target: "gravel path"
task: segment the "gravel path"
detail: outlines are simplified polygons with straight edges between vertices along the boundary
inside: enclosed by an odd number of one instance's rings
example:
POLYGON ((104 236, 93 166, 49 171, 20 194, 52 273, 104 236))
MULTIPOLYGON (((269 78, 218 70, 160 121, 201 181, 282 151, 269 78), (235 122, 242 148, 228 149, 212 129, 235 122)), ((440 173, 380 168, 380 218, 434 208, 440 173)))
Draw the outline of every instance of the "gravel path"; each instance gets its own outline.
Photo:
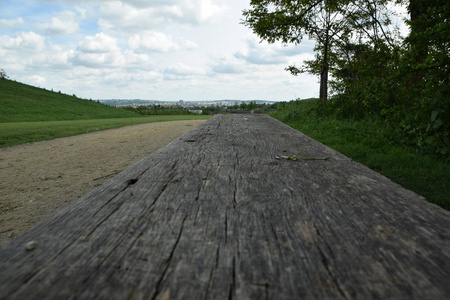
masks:
POLYGON ((38 223, 52 216, 69 204, 129 166, 204 122, 203 120, 194 120, 143 124, 131 126, 47 141, 0 149, 0 246, 7 243, 38 223))

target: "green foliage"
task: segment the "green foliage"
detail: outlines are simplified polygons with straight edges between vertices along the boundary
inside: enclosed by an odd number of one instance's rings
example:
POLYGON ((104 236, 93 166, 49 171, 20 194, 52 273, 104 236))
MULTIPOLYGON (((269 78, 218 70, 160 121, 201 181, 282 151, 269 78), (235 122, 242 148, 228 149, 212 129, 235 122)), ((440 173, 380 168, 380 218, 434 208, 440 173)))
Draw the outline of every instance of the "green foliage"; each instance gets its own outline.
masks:
POLYGON ((404 95, 410 100, 410 112, 403 118, 402 127, 412 137, 409 141, 416 144, 420 148, 427 152, 448 155, 450 151, 450 77, 448 73, 450 66, 450 2, 443 0, 433 0, 428 1, 418 0, 411 2, 409 9, 417 11, 409 22, 412 31, 406 42, 406 50, 401 65, 404 76, 403 84, 409 88, 404 95))
MULTIPOLYGON (((340 119, 359 120, 370 118, 385 120, 389 126, 394 140, 409 147, 413 147, 423 153, 441 156, 445 160, 449 160, 450 150, 450 77, 448 73, 450 61, 450 2, 443 0, 415 0, 408 3, 412 19, 408 23, 411 28, 411 33, 404 42, 395 35, 395 28, 390 28, 391 16, 385 5, 387 1, 370 1, 359 2, 359 8, 348 13, 348 22, 341 32, 331 44, 328 54, 329 67, 331 76, 330 85, 333 95, 328 104, 321 107, 321 114, 327 116, 332 115, 340 119)), ((323 62, 324 44, 317 43, 315 60, 305 61, 302 68, 292 67, 288 68, 294 75, 305 71, 318 75, 323 73, 323 62)), ((296 111, 290 112, 293 119, 296 111)))
POLYGON ((396 47, 396 40, 389 27, 391 23, 391 15, 387 7, 388 0, 321 0, 289 1, 267 0, 253 0, 250 4, 252 8, 243 12, 245 19, 244 24, 253 29, 253 32, 263 39, 271 43, 278 41, 285 43, 299 44, 304 36, 316 41, 315 49, 316 53, 315 59, 303 62, 303 67, 290 66, 285 69, 295 75, 305 72, 320 76, 320 85, 319 98, 325 102, 328 98, 328 81, 329 73, 333 68, 342 67, 342 62, 347 62, 347 76, 351 75, 353 81, 359 79, 353 71, 353 62, 358 56, 358 49, 365 45, 376 52, 382 45, 387 44, 391 48, 396 47))
POLYGON ((222 107, 202 107, 194 108, 204 111, 201 113, 205 115, 224 114, 232 113, 235 114, 247 114, 252 111, 255 113, 266 113, 272 111, 276 108, 276 104, 258 104, 255 100, 250 102, 244 102, 240 104, 236 104, 232 106, 222 107))
POLYGON ((86 100, 71 96, 42 89, 5 79, 0 81, 0 123, 7 122, 23 122, 42 121, 65 120, 95 119, 106 118, 139 117, 136 114, 98 103, 94 101, 86 100))
POLYGON ((409 147, 399 140, 394 129, 396 123, 392 124, 386 119, 374 118, 366 118, 359 120, 344 119, 332 114, 332 110, 325 109, 319 101, 311 99, 278 104, 278 110, 270 114, 292 127, 340 152, 358 162, 362 163, 372 169, 384 175, 408 189, 412 190, 423 196, 429 201, 437 204, 450 211, 450 173, 449 162, 440 157, 420 154, 415 148, 409 147))
POLYGON ((252 101, 248 103, 243 102, 239 107, 240 108, 244 110, 250 111, 253 110, 258 107, 258 106, 255 101, 252 101))
POLYGON ((411 33, 402 45, 394 44, 387 39, 381 40, 371 46, 368 42, 348 48, 343 47, 336 55, 336 67, 332 70, 333 78, 331 85, 336 95, 331 101, 335 115, 344 118, 357 120, 368 117, 373 117, 385 119, 396 141, 408 146, 414 147, 423 153, 438 155, 448 160, 450 151, 449 131, 450 127, 450 79, 448 72, 450 61, 450 2, 439 0, 426 1, 416 0, 409 5, 414 20, 410 21, 411 33))
POLYGON ((129 106, 123 107, 123 109, 129 111, 142 115, 190 115, 194 114, 192 113, 187 110, 176 107, 172 107, 172 108, 159 105, 154 105, 156 106, 136 106, 138 107, 129 106))

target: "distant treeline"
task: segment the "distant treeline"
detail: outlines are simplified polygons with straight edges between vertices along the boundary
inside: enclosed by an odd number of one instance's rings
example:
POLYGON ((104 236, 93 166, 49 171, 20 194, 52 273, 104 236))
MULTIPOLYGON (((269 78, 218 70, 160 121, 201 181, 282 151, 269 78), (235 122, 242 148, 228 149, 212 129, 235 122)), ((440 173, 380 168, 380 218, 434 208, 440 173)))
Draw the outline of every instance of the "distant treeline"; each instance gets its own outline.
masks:
POLYGON ((128 106, 122 107, 122 109, 133 112, 143 115, 191 115, 195 113, 192 113, 187 110, 177 107, 170 107, 159 105, 155 105, 153 106, 136 106, 138 107, 128 106))
POLYGON ((218 107, 195 107, 192 109, 198 110, 202 110, 202 114, 207 115, 217 114, 236 113, 248 113, 252 112, 257 113, 267 113, 276 109, 277 107, 277 103, 270 104, 260 103, 254 101, 249 102, 245 102, 240 104, 236 104, 232 106, 218 107))

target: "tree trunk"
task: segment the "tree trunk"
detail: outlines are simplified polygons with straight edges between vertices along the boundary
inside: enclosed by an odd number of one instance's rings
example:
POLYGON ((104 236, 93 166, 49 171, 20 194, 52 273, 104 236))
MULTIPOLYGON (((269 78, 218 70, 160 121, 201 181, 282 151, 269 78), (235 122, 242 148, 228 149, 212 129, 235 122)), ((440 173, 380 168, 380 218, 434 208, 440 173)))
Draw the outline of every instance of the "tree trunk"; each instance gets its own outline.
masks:
POLYGON ((328 97, 328 76, 329 70, 328 55, 329 41, 328 32, 325 40, 324 47, 323 63, 321 72, 320 77, 320 84, 319 97, 321 101, 325 103, 327 101, 328 97))
POLYGON ((328 68, 329 70, 328 62, 325 61, 324 63, 320 77, 320 88, 319 97, 322 102, 326 102, 328 97, 328 68))
MULTIPOLYGON (((429 7, 421 0, 410 0, 409 3, 408 9, 410 14, 410 20, 413 22, 419 19, 419 17, 427 11, 427 7, 429 7)), ((414 26, 414 22, 411 27, 411 31, 413 31, 417 30, 416 26, 414 26)))
MULTIPOLYGON (((420 42, 420 37, 425 29, 419 20, 422 15, 426 14, 428 5, 421 0, 410 0, 408 8, 410 15, 410 19, 411 23, 410 28, 409 43, 414 57, 411 59, 417 64, 423 63, 427 56, 427 48, 426 43, 420 42)), ((409 82, 409 87, 417 86, 422 80, 424 75, 423 72, 416 70, 412 76, 410 84, 409 82)))

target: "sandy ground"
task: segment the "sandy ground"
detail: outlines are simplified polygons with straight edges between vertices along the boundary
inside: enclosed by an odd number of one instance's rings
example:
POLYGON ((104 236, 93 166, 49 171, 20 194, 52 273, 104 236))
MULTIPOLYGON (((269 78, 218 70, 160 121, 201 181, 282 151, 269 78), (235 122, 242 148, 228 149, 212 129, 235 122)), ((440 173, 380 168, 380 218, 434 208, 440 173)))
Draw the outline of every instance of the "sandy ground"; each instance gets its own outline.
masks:
POLYGON ((7 243, 38 223, 52 216, 62 209, 88 192, 116 175, 124 169, 204 122, 200 120, 143 124, 70 137, 0 149, 0 246, 7 243))

